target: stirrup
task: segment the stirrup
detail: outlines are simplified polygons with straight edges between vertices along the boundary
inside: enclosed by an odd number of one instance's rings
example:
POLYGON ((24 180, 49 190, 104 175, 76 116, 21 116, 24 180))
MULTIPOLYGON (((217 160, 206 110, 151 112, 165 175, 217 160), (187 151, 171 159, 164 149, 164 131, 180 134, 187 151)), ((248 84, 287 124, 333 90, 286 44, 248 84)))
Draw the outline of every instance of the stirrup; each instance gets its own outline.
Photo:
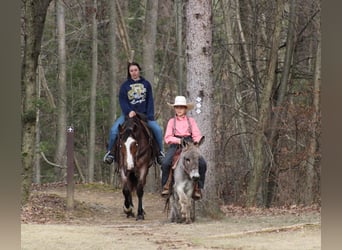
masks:
POLYGON ((170 194, 170 190, 165 188, 164 188, 162 192, 161 193, 162 196, 165 196, 170 194))
POLYGON ((165 157, 165 155, 161 150, 159 154, 157 157, 157 163, 160 165, 162 165, 163 161, 165 157))
POLYGON ((110 151, 108 151, 105 155, 103 159, 104 162, 108 164, 111 164, 114 160, 114 156, 110 154, 110 151))

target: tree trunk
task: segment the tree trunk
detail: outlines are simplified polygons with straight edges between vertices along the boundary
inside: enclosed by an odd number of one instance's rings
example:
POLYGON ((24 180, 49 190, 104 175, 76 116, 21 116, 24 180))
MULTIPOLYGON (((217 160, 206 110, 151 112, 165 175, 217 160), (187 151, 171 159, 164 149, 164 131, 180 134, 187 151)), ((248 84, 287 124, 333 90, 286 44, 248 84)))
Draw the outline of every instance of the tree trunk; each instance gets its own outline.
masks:
MULTIPOLYGON (((241 68, 237 65, 241 65, 239 58, 239 51, 233 47, 230 52, 233 58, 229 64, 230 66, 229 72, 235 72, 229 77, 232 79, 231 83, 233 86, 234 91, 231 98, 233 101, 235 109, 238 113, 235 123, 235 127, 239 136, 242 149, 249 169, 250 169, 253 161, 253 156, 251 148, 251 143, 248 139, 246 134, 247 128, 243 114, 243 102, 239 82, 237 75, 241 75, 241 68)), ((229 2, 223 1, 221 3, 224 14, 225 26, 226 35, 228 44, 233 44, 238 43, 233 39, 239 40, 234 36, 233 29, 233 25, 232 21, 234 18, 233 12, 233 8, 229 8, 229 2)), ((244 37, 244 36, 239 33, 242 33, 241 24, 239 24, 238 33, 240 34, 240 38, 244 37)), ((250 70, 249 74, 252 74, 251 65, 247 68, 250 70)), ((238 8, 235 6, 236 12, 239 12, 238 8)), ((244 45, 246 42, 244 39, 243 41, 244 45)), ((244 51, 248 50, 245 47, 244 51)))
POLYGON ((92 19, 92 77, 91 82, 90 105, 90 121, 89 134, 88 167, 88 180, 90 183, 94 181, 95 149, 96 114, 96 87, 97 83, 98 65, 98 54, 97 50, 98 46, 97 39, 97 21, 96 17, 97 11, 97 0, 93 0, 92 19))
POLYGON ((154 60, 155 56, 156 38, 157 25, 158 9, 158 1, 152 0, 147 0, 146 5, 145 22, 143 40, 143 66, 144 70, 143 74, 146 79, 150 81, 153 86, 155 86, 154 73, 154 60))
POLYGON ((320 35, 321 37, 320 28, 320 24, 318 21, 318 25, 317 32, 317 40, 318 40, 315 64, 314 77, 313 102, 313 108, 314 110, 312 120, 312 134, 309 145, 308 158, 306 166, 306 189, 307 187, 305 198, 305 205, 311 205, 314 201, 314 191, 313 189, 314 185, 315 169, 314 169, 316 161, 317 145, 318 135, 317 131, 317 127, 319 123, 320 117, 320 101, 321 69, 321 42, 320 35))
MULTIPOLYGON (((143 37, 143 66, 144 70, 143 74, 146 79, 149 80, 154 88, 155 90, 156 84, 154 78, 154 61, 155 57, 156 35, 157 26, 158 8, 158 1, 152 0, 147 0, 146 4, 145 23, 145 31, 143 37)), ((159 178, 160 172, 160 167, 154 167, 149 169, 149 174, 147 175, 147 179, 146 183, 145 190, 149 192, 157 191, 160 186, 160 182, 159 178)))
MULTIPOLYGON (((109 18, 110 19, 109 26, 109 50, 110 54, 109 61, 109 94, 110 98, 109 117, 109 121, 108 125, 109 129, 110 129, 116 119, 117 109, 118 109, 117 100, 117 82, 116 67, 117 69, 116 52, 117 47, 116 38, 116 25, 115 21, 116 15, 116 5, 114 0, 108 0, 107 3, 110 11, 109 18)), ((110 166, 110 174, 109 181, 112 186, 114 182, 114 166, 112 163, 110 166)))
POLYGON ((183 44, 183 31, 182 33, 183 25, 183 20, 182 22, 183 14, 183 1, 181 0, 176 0, 176 28, 177 48, 177 72, 178 90, 178 94, 180 95, 184 95, 184 85, 183 74, 184 60, 182 44, 183 44))
POLYGON ((33 168, 34 164, 33 162, 35 146, 35 133, 36 111, 36 93, 35 89, 36 83, 36 73, 38 61, 38 57, 41 49, 41 43, 44 26, 47 10, 51 0, 43 0, 39 1, 31 0, 23 1, 24 14, 23 18, 24 26, 24 53, 22 63, 21 85, 22 89, 22 169, 21 201, 22 205, 28 201, 30 193, 30 189, 32 182, 33 168))
MULTIPOLYGON (((282 108, 287 90, 288 83, 290 76, 291 69, 293 58, 293 50, 294 46, 295 34, 296 12, 297 0, 290 0, 290 9, 288 30, 287 35, 285 56, 283 69, 279 87, 277 93, 276 99, 275 112, 271 122, 269 142, 270 142, 273 153, 277 150, 277 136, 279 129, 279 120, 282 115, 282 108)), ((265 177, 269 180, 264 184, 267 185, 265 192, 266 196, 265 199, 266 207, 270 206, 273 199, 277 178, 278 172, 274 163, 271 162, 267 164, 269 168, 266 172, 270 173, 265 177)))
MULTIPOLYGON (((34 168, 34 179, 33 177, 34 183, 35 183, 39 185, 41 184, 41 170, 40 159, 41 161, 40 152, 40 109, 41 108, 37 107, 36 116, 36 129, 35 134, 36 132, 35 139, 35 145, 36 143, 35 149, 34 168)), ((41 66, 42 65, 38 66, 38 77, 36 89, 37 100, 40 101, 41 93, 41 78, 43 73, 41 71, 43 70, 40 70, 41 66)), ((39 59, 39 63, 40 65, 40 61, 39 59)))
POLYGON ((269 108, 272 90, 273 85, 275 81, 275 72, 277 61, 278 56, 277 56, 279 45, 280 40, 281 24, 283 9, 283 0, 277 0, 277 7, 274 16, 274 31, 272 35, 270 53, 268 59, 267 76, 266 74, 265 84, 262 95, 261 100, 259 112, 259 118, 257 126, 255 132, 255 146, 253 154, 254 162, 249 184, 247 192, 247 200, 246 205, 251 206, 264 205, 264 200, 259 200, 262 196, 262 179, 263 173, 265 169, 264 148, 266 142, 267 142, 265 133, 267 129, 270 116, 269 108))
POLYGON ((207 138, 201 148, 208 165, 206 176, 206 181, 204 189, 204 197, 203 204, 206 204, 200 209, 205 213, 210 214, 214 214, 218 213, 218 199, 216 187, 215 164, 214 147, 214 130, 212 126, 214 118, 212 100, 214 91, 212 77, 213 68, 212 63, 212 15, 211 8, 212 4, 211 0, 191 0, 186 2, 186 32, 187 36, 186 39, 187 49, 186 53, 187 59, 187 92, 189 96, 189 101, 196 102, 196 109, 191 113, 197 122, 202 133, 207 138))
MULTIPOLYGON (((65 155, 66 145, 66 132, 67 108, 66 85, 66 56, 65 33, 65 23, 64 8, 64 4, 62 0, 56 0, 56 7, 57 34, 58 46, 58 81, 57 85, 58 89, 58 96, 57 119, 57 142, 55 156, 55 163, 62 166, 66 166, 66 159, 65 155)), ((55 168, 55 172, 57 173, 57 179, 60 180, 65 176, 65 168, 55 168)))

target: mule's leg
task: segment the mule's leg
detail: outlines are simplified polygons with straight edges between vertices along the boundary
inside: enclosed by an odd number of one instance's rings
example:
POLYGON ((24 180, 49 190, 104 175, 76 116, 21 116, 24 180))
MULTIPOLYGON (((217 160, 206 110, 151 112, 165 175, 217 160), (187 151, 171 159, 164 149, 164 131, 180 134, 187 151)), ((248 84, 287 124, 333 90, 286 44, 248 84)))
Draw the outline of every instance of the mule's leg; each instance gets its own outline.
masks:
POLYGON ((180 210, 183 220, 188 224, 192 222, 191 217, 191 204, 192 199, 191 198, 192 190, 187 187, 183 184, 184 185, 178 185, 177 189, 177 193, 179 198, 180 210))
POLYGON ((134 217, 133 206, 131 190, 129 188, 127 184, 125 184, 122 191, 125 199, 124 201, 124 205, 123 209, 127 216, 127 218, 132 217, 134 217))
POLYGON ((176 189, 177 194, 179 198, 180 209, 180 213, 181 213, 183 219, 186 219, 187 201, 188 198, 187 198, 186 194, 183 189, 184 189, 184 186, 180 184, 179 184, 176 189))

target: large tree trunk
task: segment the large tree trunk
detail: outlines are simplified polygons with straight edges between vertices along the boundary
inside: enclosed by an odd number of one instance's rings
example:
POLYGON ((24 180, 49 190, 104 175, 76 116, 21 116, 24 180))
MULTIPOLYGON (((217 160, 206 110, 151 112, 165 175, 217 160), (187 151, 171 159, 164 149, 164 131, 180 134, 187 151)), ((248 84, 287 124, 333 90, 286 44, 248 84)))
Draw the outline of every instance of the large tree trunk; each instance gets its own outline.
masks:
POLYGON ((177 72, 178 90, 178 94, 180 95, 184 95, 184 78, 183 74, 184 60, 182 44, 183 44, 183 31, 182 33, 183 27, 183 1, 181 0, 176 0, 176 29, 177 49, 177 72))
POLYGON ((96 89, 98 69, 98 54, 97 50, 98 46, 97 39, 97 21, 96 17, 97 9, 97 0, 93 0, 92 24, 92 77, 91 82, 90 105, 90 126, 89 131, 90 135, 88 149, 88 181, 91 183, 94 179, 94 174, 95 152, 95 148, 96 114, 96 89))
POLYGON ((308 158, 306 166, 306 188, 307 188, 305 197, 305 201, 304 201, 306 205, 311 205, 314 201, 314 192, 313 188, 314 186, 315 168, 316 163, 317 143, 318 138, 317 127, 319 123, 320 117, 320 101, 321 69, 321 41, 320 37, 321 35, 320 28, 320 24, 321 23, 317 22, 317 40, 318 40, 315 64, 314 77, 313 102, 313 106, 314 112, 313 110, 312 125, 312 135, 310 139, 309 145, 308 158))
POLYGON ((143 65, 144 71, 143 73, 145 78, 150 81, 152 85, 155 85, 154 74, 154 60, 155 56, 156 36, 157 27, 158 7, 158 1, 152 0, 147 0, 146 5, 145 22, 143 40, 143 65))
POLYGON ((186 2, 186 32, 187 36, 186 39, 187 49, 186 53, 187 59, 187 93, 189 96, 189 101, 196 102, 196 108, 192 113, 193 117, 198 123, 200 129, 206 140, 201 149, 207 162, 208 166, 206 177, 206 181, 204 189, 204 199, 202 203, 206 205, 200 208, 202 211, 209 214, 211 213, 216 214, 218 210, 215 169, 214 142, 214 131, 213 126, 214 115, 212 102, 214 89, 213 87, 212 74, 213 70, 212 63, 212 11, 211 13, 212 4, 211 0, 191 0, 186 2))
POLYGON ((33 169, 34 163, 33 164, 35 145, 35 133, 36 111, 35 100, 36 102, 36 73, 38 61, 38 57, 41 49, 41 42, 44 26, 47 10, 51 0, 43 0, 39 1, 31 0, 23 1, 24 14, 23 18, 24 26, 24 53, 22 63, 21 86, 22 84, 22 170, 21 203, 25 204, 28 200, 30 193, 30 189, 32 182, 33 169))
MULTIPOLYGON (((65 148, 66 150, 66 128, 67 112, 66 81, 66 56, 65 33, 65 26, 64 7, 64 3, 60 0, 56 0, 56 13, 58 49, 58 96, 57 119, 57 143, 55 155, 55 163, 61 166, 66 166, 65 148)), ((55 172, 57 173, 57 179, 62 179, 65 175, 65 168, 56 168, 55 172)))
MULTIPOLYGON (((154 68, 155 49, 156 43, 157 18, 158 16, 158 1, 152 0, 147 0, 146 4, 145 23, 145 29, 143 39, 144 43, 143 46, 143 66, 144 70, 143 74, 145 78, 151 82, 152 86, 156 87, 154 76, 155 73, 154 68)), ((160 174, 160 167, 154 167, 149 169, 149 173, 147 176, 147 180, 145 188, 146 191, 157 191, 160 186, 160 182, 158 178, 160 174)))
MULTIPOLYGON (((289 4, 290 4, 290 10, 287 35, 285 56, 283 69, 279 87, 277 92, 275 108, 272 109, 275 110, 274 116, 272 117, 271 124, 270 128, 271 128, 269 140, 273 154, 278 148, 277 144, 278 138, 277 134, 279 130, 278 124, 283 112, 282 106, 283 106, 288 87, 287 88, 290 75, 293 58, 294 43, 295 39, 295 34, 296 12, 297 0, 291 0, 289 4)), ((274 196, 278 174, 277 165, 270 161, 267 165, 269 169, 267 169, 266 173, 270 173, 266 176, 267 181, 265 183, 266 187, 265 194, 265 203, 266 207, 270 206, 274 196)))
MULTIPOLYGON (((109 50, 110 54, 109 61, 109 96, 110 100, 109 115, 109 122, 108 127, 110 128, 116 119, 116 115, 118 107, 117 102, 117 81, 116 70, 117 66, 116 55, 116 45, 117 47, 116 38, 116 25, 115 21, 116 15, 116 3, 112 0, 108 0, 107 3, 110 11, 109 18, 110 22, 109 23, 109 50)), ((112 163, 110 166, 110 176, 109 180, 110 184, 114 184, 114 177, 119 178, 121 176, 115 176, 114 171, 114 166, 112 163)))
POLYGON ((247 192, 247 200, 246 205, 249 206, 264 205, 264 201, 259 199, 262 199, 262 178, 265 168, 264 149, 267 142, 265 133, 267 129, 270 117, 270 102, 272 90, 273 85, 275 81, 275 72, 277 61, 278 56, 277 56, 279 45, 280 40, 281 24, 283 9, 283 0, 278 0, 276 4, 276 8, 274 16, 274 30, 271 41, 271 46, 270 53, 268 59, 268 65, 266 78, 261 100, 259 112, 259 117, 257 125, 255 132, 255 146, 253 154, 254 161, 253 163, 253 167, 247 192))

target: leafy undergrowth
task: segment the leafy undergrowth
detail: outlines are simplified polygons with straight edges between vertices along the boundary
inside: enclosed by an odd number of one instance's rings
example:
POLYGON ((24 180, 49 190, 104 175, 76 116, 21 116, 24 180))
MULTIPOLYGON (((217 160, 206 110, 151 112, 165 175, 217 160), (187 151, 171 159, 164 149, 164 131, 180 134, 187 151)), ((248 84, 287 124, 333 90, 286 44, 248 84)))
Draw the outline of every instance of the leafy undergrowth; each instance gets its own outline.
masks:
POLYGON ((307 213, 320 213, 321 209, 319 205, 306 206, 302 205, 295 205, 279 207, 264 208, 252 207, 249 208, 231 205, 224 205, 220 207, 221 211, 227 216, 273 216, 290 214, 295 215, 299 215, 307 213))
MULTIPOLYGON (((73 222, 82 220, 91 221, 97 216, 102 216, 101 210, 99 205, 95 203, 90 203, 83 201, 78 201, 74 198, 74 208, 72 212, 67 209, 67 201, 65 197, 61 197, 60 195, 51 193, 46 193, 45 190, 65 189, 65 183, 48 183, 50 184, 33 185, 29 201, 21 209, 21 223, 44 224, 72 223, 73 222)), ((76 184, 76 188, 90 193, 101 192, 111 192, 114 190, 110 186, 101 184, 93 183, 95 184, 76 184)))

